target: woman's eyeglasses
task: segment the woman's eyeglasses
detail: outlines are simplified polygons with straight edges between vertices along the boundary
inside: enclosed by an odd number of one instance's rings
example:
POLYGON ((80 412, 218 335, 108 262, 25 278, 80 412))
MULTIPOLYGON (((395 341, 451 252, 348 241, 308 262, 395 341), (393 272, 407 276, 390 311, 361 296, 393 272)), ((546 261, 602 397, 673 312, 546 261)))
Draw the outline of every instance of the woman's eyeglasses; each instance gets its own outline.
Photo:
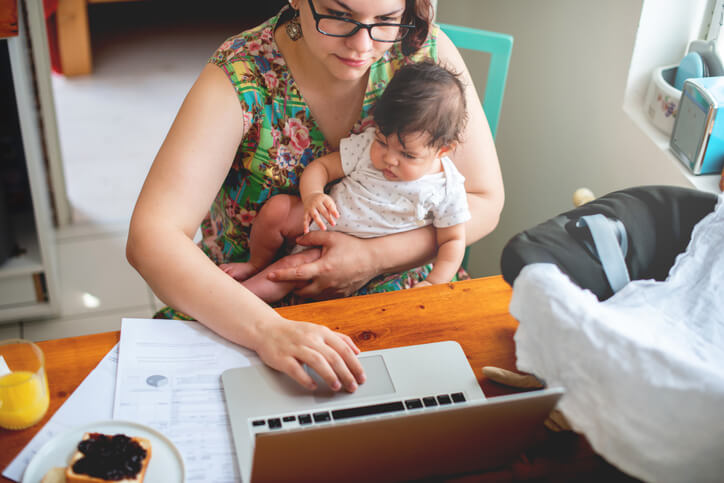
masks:
POLYGON ((319 32, 325 35, 335 37, 349 37, 354 35, 362 28, 367 29, 370 37, 373 41, 388 42, 399 42, 416 26, 412 25, 389 23, 384 23, 366 24, 350 19, 329 15, 324 15, 317 13, 312 0, 308 0, 311 11, 316 23, 316 27, 319 32))

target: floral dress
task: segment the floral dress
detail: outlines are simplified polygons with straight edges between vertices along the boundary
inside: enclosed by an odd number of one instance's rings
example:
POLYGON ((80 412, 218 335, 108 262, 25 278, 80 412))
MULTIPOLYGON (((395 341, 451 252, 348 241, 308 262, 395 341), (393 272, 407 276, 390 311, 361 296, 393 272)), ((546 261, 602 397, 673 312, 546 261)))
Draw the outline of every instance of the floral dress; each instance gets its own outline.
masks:
MULTIPOLYGON (((264 203, 272 196, 282 193, 298 195, 299 180, 303 170, 311 161, 332 151, 319 129, 298 89, 274 40, 273 32, 286 6, 279 14, 260 25, 226 40, 208 61, 223 69, 233 85, 244 113, 245 136, 237 151, 232 166, 201 225, 202 235, 201 248, 215 263, 244 262, 249 258, 249 236, 252 222, 264 203)), ((403 55, 400 43, 395 44, 371 67, 361 113, 350 134, 359 134, 372 124, 371 110, 390 79, 401 66, 428 58, 437 59, 436 39, 439 28, 433 25, 430 34, 421 48, 409 56, 403 55)), ((414 283, 425 278, 431 269, 430 264, 400 273, 379 275, 355 293, 359 295, 410 288, 414 283)), ((161 318, 188 318, 183 314, 167 307, 155 315, 161 318)), ((278 305, 286 305, 304 301, 292 295, 278 305)), ((469 278, 462 268, 456 278, 469 278)))

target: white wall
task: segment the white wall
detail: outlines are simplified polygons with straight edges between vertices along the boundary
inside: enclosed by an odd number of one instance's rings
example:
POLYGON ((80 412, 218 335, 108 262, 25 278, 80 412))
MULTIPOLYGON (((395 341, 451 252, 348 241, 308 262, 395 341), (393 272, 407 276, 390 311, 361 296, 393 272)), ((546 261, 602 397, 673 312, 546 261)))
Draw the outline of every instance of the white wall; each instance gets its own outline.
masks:
MULTIPOLYGON (((499 227, 472 248, 469 269, 477 277, 501 273, 499 262, 503 246, 513 235, 573 207, 572 194, 578 187, 587 186, 598 196, 626 187, 650 184, 690 185, 680 169, 634 125, 622 108, 643 0, 445 0, 438 3, 438 21, 508 33, 515 38, 505 97, 496 142, 506 190, 506 201, 499 227)), ((465 55, 472 71, 480 71, 473 58, 465 55)))
POLYGON ((703 19, 710 17, 715 0, 644 0, 629 75, 626 96, 627 101, 642 103, 654 68, 678 63, 685 53, 688 40, 695 38, 703 38, 707 35, 708 24, 703 19))

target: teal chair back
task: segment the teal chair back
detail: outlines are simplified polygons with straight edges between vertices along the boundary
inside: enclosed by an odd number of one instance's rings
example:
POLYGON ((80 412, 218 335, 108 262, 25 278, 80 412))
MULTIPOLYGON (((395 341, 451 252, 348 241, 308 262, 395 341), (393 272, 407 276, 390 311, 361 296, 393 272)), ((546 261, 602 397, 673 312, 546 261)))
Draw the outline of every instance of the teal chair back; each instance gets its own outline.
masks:
POLYGON ((513 39, 510 35, 455 25, 438 24, 457 48, 489 53, 490 59, 487 80, 482 104, 494 139, 495 138, 502 105, 513 43, 513 39))
MULTIPOLYGON (((442 24, 438 24, 457 48, 489 53, 490 57, 487 79, 485 86, 482 105, 489 124, 493 139, 495 139, 505 88, 513 43, 513 37, 509 35, 461 26, 442 24)), ((466 269, 468 265, 469 249, 466 249, 462 267, 466 269)))

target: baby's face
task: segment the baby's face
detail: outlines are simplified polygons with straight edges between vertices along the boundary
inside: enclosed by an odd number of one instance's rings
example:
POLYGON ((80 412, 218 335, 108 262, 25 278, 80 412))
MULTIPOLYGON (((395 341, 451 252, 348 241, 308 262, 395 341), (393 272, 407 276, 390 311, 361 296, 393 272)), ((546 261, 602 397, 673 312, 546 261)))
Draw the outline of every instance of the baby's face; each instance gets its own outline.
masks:
POLYGON ((375 134, 375 139, 371 147, 370 155, 373 166, 382 172, 386 179, 393 181, 410 181, 418 179, 425 175, 442 171, 442 166, 439 158, 446 150, 445 148, 439 149, 427 145, 429 135, 425 133, 413 133, 403 136, 403 144, 399 140, 398 135, 394 133, 386 137, 378 129, 375 134))

